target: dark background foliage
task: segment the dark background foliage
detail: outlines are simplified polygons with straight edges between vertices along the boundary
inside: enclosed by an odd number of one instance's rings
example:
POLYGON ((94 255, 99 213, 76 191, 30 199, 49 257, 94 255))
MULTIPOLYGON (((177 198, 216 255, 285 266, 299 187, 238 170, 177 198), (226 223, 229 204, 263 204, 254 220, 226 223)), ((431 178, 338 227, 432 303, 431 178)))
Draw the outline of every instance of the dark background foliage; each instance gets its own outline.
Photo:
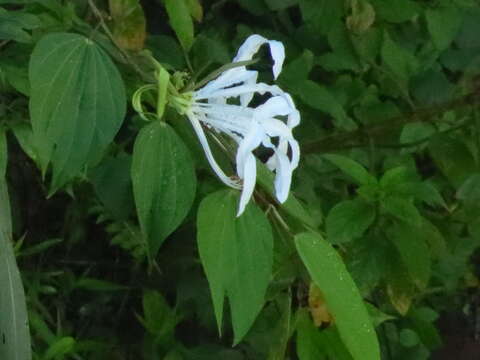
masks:
MULTIPOLYGON (((273 269, 263 308, 247 335, 234 348, 231 316, 224 316, 221 338, 218 334, 209 288, 198 253, 196 215, 202 198, 224 187, 213 176, 186 120, 167 108, 166 119, 192 155, 197 181, 195 197, 180 225, 167 235, 157 255, 149 258, 148 242, 137 218, 130 174, 134 141, 145 123, 131 107, 129 99, 140 86, 154 82, 154 72, 146 54, 147 49, 169 72, 186 71, 198 79, 231 60, 238 46, 253 32, 285 43, 286 63, 277 84, 292 94, 303 120, 295 131, 303 156, 296 172, 292 192, 304 206, 313 227, 339 252, 364 299, 376 329, 383 359, 472 359, 480 357, 479 247, 480 243, 480 77, 480 6, 476 0, 181 0, 188 12, 184 14, 169 1, 0 0, 0 127, 9 151, 0 146, 2 163, 9 160, 2 192, 8 183, 14 250, 25 292, 34 359, 352 359, 342 340, 321 291, 310 279, 291 239, 303 226, 291 212, 273 203, 263 189, 255 199, 270 221, 274 237, 273 269), (85 156, 84 162, 75 163, 76 147, 64 173, 54 159, 43 161, 33 139, 32 124, 36 116, 33 98, 43 99, 34 76, 29 70, 37 44, 48 35, 65 32, 79 34, 95 42, 104 55, 98 60, 108 62, 119 71, 119 85, 101 93, 106 105, 111 94, 115 94, 102 116, 118 112, 121 120, 113 140, 85 156)), ((263 50, 255 66, 263 80, 271 81, 269 54, 263 50)), ((154 101, 146 101, 148 110, 154 110, 154 101)), ((231 166, 226 156, 222 163, 231 166)))

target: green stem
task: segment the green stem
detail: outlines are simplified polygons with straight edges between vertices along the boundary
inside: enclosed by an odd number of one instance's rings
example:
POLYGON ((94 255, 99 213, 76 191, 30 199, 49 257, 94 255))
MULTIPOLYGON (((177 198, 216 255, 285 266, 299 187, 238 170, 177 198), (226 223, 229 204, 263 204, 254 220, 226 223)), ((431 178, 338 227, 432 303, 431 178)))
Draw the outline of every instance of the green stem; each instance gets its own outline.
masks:
MULTIPOLYGON (((384 138, 386 134, 406 124, 414 122, 437 122, 442 120, 441 116, 446 112, 468 106, 474 106, 480 104, 480 93, 472 93, 436 107, 422 109, 400 116, 388 119, 379 124, 349 132, 338 133, 324 137, 320 139, 306 143, 302 147, 303 154, 327 152, 334 150, 368 146, 368 138, 378 139, 384 138)), ((407 147, 417 145, 416 143, 406 144, 383 144, 375 142, 377 147, 407 147)), ((420 142, 424 142, 423 138, 420 142)))

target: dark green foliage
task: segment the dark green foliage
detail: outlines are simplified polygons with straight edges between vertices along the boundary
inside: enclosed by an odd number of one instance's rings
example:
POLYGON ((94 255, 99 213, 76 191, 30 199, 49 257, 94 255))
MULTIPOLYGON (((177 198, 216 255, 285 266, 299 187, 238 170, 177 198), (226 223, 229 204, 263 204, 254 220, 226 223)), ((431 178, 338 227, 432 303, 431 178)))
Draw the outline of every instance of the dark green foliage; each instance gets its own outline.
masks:
MULTIPOLYGON (((438 325, 452 315, 467 318, 465 331, 471 338, 480 325, 474 316, 480 309, 471 294, 479 291, 480 205, 480 6, 476 0, 155 0, 0 0, 0 360, 96 359, 237 360, 366 360, 429 359, 448 342, 448 332, 438 325), (301 124, 293 130, 302 152, 288 199, 281 205, 275 200, 274 175, 262 161, 269 157, 268 149, 257 150, 257 187, 243 215, 237 218, 239 191, 227 188, 215 178, 182 106, 172 100, 179 91, 187 104, 190 98, 185 93, 218 68, 229 63, 244 40, 253 33, 283 42, 286 50, 285 64, 276 84, 291 95, 301 115, 301 124)), ((228 176, 236 171, 235 145, 221 134, 205 128, 215 157, 228 176)), ((259 71, 259 82, 272 83, 271 60, 265 45, 249 67, 259 71)))

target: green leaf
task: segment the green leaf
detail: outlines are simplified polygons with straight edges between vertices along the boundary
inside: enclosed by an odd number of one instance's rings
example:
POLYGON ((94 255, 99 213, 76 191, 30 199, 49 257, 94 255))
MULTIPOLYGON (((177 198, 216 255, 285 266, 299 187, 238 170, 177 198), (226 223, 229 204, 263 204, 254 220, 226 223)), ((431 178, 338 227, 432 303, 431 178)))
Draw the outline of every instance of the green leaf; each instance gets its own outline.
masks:
POLYGON ((113 36, 117 45, 124 49, 135 51, 138 51, 143 49, 146 36, 146 22, 144 12, 139 0, 109 0, 110 15, 113 21, 113 36))
POLYGON ((11 241, 11 226, 10 209, 7 186, 4 179, 0 177, 0 285, 0 324, 0 358, 12 360, 28 360, 32 357, 25 295, 20 274, 17 265, 11 241))
POLYGON ((299 3, 302 16, 305 23, 313 28, 317 32, 326 36, 334 24, 340 22, 341 18, 344 14, 344 6, 343 2, 335 0, 299 0, 299 3))
POLYGON ((38 159, 44 174, 48 165, 52 164, 53 172, 50 191, 52 193, 74 177, 87 165, 97 159, 111 142, 122 124, 125 113, 126 102, 123 82, 117 69, 103 50, 89 39, 81 35, 65 33, 52 33, 44 37, 37 43, 30 60, 29 74, 31 85, 30 110, 38 159))
POLYGON ((154 257, 163 242, 183 221, 191 207, 195 196, 196 184, 196 178, 190 153, 182 141, 171 127, 162 121, 156 121, 141 130, 135 142, 131 172, 135 202, 140 223, 143 234, 148 238, 150 252, 150 256, 154 257))
POLYGON ((411 310, 408 315, 408 320, 412 323, 413 327, 420 338, 423 344, 425 344, 430 350, 434 350, 442 345, 442 341, 439 333, 435 325, 435 321, 437 320, 438 316, 436 312, 431 309, 426 307, 416 308, 411 310))
POLYGON ((36 28, 41 25, 40 19, 36 16, 32 14, 24 13, 17 11, 8 11, 0 7, 0 40, 13 40, 18 42, 27 43, 31 41, 31 35, 25 30, 31 30, 36 28))
POLYGON ((194 37, 194 28, 193 21, 190 14, 190 10, 185 0, 165 0, 165 5, 171 25, 177 36, 184 50, 188 51, 191 47, 193 43, 194 37))
POLYGON ((408 271, 403 263, 393 245, 385 255, 388 260, 388 266, 385 272, 384 277, 387 287, 387 293, 391 303, 398 312, 403 315, 407 314, 410 308, 413 298, 417 293, 418 291, 409 275, 408 271))
POLYGON ((405 223, 396 223, 386 231, 390 240, 392 241, 400 255, 401 260, 405 266, 411 279, 421 290, 425 289, 430 278, 431 268, 431 258, 430 251, 425 240, 425 238, 422 227, 415 227, 405 223))
POLYGON ((411 20, 420 10, 419 5, 415 1, 409 0, 370 0, 370 1, 374 7, 379 19, 387 20, 388 22, 399 23, 411 20))
POLYGON ((394 74, 400 79, 406 81, 414 74, 415 74, 419 66, 417 60, 413 54, 392 40, 388 32, 385 30, 384 37, 384 41, 381 50, 381 54, 384 65, 394 74))
POLYGON ((61 359, 65 357, 65 355, 72 353, 74 349, 76 342, 74 338, 70 337, 62 337, 49 346, 49 347, 43 356, 41 360, 46 360, 61 359))
POLYGON ((143 323, 146 328, 155 338, 158 341, 164 340, 168 336, 173 334, 173 331, 177 323, 175 312, 171 309, 162 295, 156 291, 146 291, 143 296, 143 306, 144 318, 143 323))
POLYGON ((420 226, 422 218, 416 207, 411 199, 406 199, 402 197, 394 196, 388 196, 382 200, 381 204, 384 210, 391 215, 405 222, 414 226, 420 226))
POLYGON ((32 160, 36 161, 36 157, 37 158, 34 146, 33 132, 30 124, 23 122, 19 122, 12 125, 11 128, 19 144, 22 149, 32 160))
POLYGON ((373 205, 359 199, 343 201, 335 205, 330 211, 326 219, 326 224, 327 238, 330 243, 336 244, 350 241, 354 239, 362 236, 375 219, 376 211, 373 205))
POLYGON ((311 80, 306 80, 297 84, 293 84, 289 89, 305 103, 313 108, 324 112, 330 115, 334 118, 336 125, 340 128, 347 130, 353 130, 357 128, 357 126, 353 120, 347 115, 343 107, 335 97, 334 95, 327 90, 327 88, 311 80))
MULTIPOLYGON (((435 127, 431 123, 417 122, 411 122, 413 123, 408 123, 404 126, 400 135, 400 140, 399 138, 401 144, 409 144, 422 141, 431 137, 436 131, 435 127)), ((413 152, 419 147, 408 147, 410 148, 403 149, 403 151, 413 152)))
POLYGON ((327 355, 321 345, 321 337, 319 331, 314 325, 306 309, 302 309, 297 314, 297 321, 296 352, 299 360, 325 360, 327 355))
POLYGON ((265 216, 257 206, 250 202, 245 211, 240 217, 236 217, 238 197, 236 192, 228 190, 223 190, 214 193, 203 199, 198 210, 197 225, 197 239, 200 257, 209 283, 218 327, 221 333, 221 328, 225 294, 228 298, 231 310, 235 344, 241 340, 252 325, 257 315, 263 306, 266 290, 270 280, 273 261, 273 240, 271 227, 265 216))
POLYGON ((459 188, 470 175, 478 171, 477 166, 470 150, 463 141, 456 137, 445 135, 440 135, 434 137, 429 144, 429 151, 434 160, 435 163, 441 171, 455 188, 459 188))
POLYGON ((165 65, 169 65, 168 69, 173 69, 173 70, 185 67, 185 59, 182 48, 179 44, 173 37, 164 35, 151 35, 147 37, 147 45, 152 52, 156 60, 165 65))
POLYGON ((479 206, 480 202, 480 173, 473 173, 466 179, 458 189, 456 194, 456 198, 463 201, 468 209, 473 209, 479 206))
POLYGON ((277 81, 283 86, 287 87, 293 84, 301 84, 301 82, 307 80, 309 74, 312 69, 314 57, 313 53, 309 50, 305 49, 303 53, 292 61, 287 64, 282 71, 277 81))
POLYGON ((434 44, 438 50, 442 50, 447 49, 459 31, 462 21, 462 17, 458 9, 454 6, 448 6, 444 7, 440 7, 433 9, 427 9, 425 14, 428 30, 432 38, 434 44))
POLYGON ((399 336, 399 340, 400 344, 406 347, 413 347, 417 345, 418 345, 420 340, 418 334, 414 331, 411 329, 405 328, 400 331, 399 336))
POLYGON ((118 220, 126 220, 132 212, 133 208, 133 202, 132 181, 130 176, 132 159, 130 155, 124 155, 116 158, 109 157, 105 159, 96 167, 90 172, 90 176, 95 192, 108 211, 118 220))
POLYGON ((201 22, 203 18, 203 8, 200 2, 200 0, 187 0, 187 5, 189 9, 190 13, 190 14, 196 21, 201 22))
POLYGON ((335 323, 341 338, 354 360, 380 360, 379 344, 370 318, 357 288, 338 253, 323 239, 318 234, 302 233, 295 237, 296 246, 302 260, 316 285, 320 288, 324 296, 329 310, 335 318, 335 323))
POLYGON ((377 185, 377 180, 370 174, 367 171, 364 167, 355 161, 345 156, 336 154, 326 154, 322 156, 336 166, 343 172, 353 178, 354 181, 359 185, 377 185))
POLYGON ((352 31, 356 33, 362 33, 368 30, 373 24, 375 20, 375 10, 371 4, 367 1, 361 0, 354 0, 351 4, 352 11, 351 15, 347 17, 346 22, 347 27, 352 31))

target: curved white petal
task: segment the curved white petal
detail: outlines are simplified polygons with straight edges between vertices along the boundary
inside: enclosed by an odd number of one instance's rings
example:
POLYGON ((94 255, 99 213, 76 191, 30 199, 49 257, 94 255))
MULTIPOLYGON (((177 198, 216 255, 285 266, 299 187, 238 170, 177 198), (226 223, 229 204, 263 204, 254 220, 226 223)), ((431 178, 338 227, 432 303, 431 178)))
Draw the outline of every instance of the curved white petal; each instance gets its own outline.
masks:
POLYGON ((245 176, 245 164, 246 160, 255 148, 256 148, 260 145, 265 135, 264 131, 261 128, 257 123, 253 122, 250 128, 248 133, 246 133, 243 139, 239 144, 237 151, 236 157, 237 171, 238 176, 243 179, 245 176))
POLYGON ((250 80, 251 78, 255 78, 258 76, 258 72, 253 70, 246 70, 244 66, 239 68, 234 68, 222 73, 221 75, 204 86, 195 92, 196 96, 203 97, 201 98, 207 97, 213 92, 219 90, 238 84, 242 84, 247 82, 251 83, 250 80))
POLYGON ((256 179, 256 162, 255 157, 250 152, 245 160, 244 169, 243 189, 240 198, 239 207, 238 211, 237 216, 238 217, 244 212, 245 208, 249 201, 253 193, 255 185, 256 179))
POLYGON ((269 40, 257 34, 255 34, 248 37, 245 41, 240 47, 237 54, 233 60, 234 62, 250 60, 263 44, 268 43, 270 50, 271 55, 274 62, 273 69, 272 68, 275 80, 280 73, 282 69, 283 64, 285 57, 285 52, 283 44, 281 42, 273 40, 269 40))
POLYGON ((280 41, 270 40, 269 43, 271 55, 274 62, 272 71, 273 71, 274 78, 277 79, 277 78, 282 70, 283 64, 285 57, 285 50, 283 45, 280 41))
POLYGON ((208 143, 208 141, 202 128, 198 120, 193 113, 187 111, 187 116, 191 123, 194 129, 201 144, 206 155, 208 161, 210 165, 220 180, 225 184, 230 187, 237 189, 242 189, 239 183, 233 180, 225 174, 218 164, 214 158, 208 143))
POLYGON ((291 184, 291 180, 293 169, 287 156, 280 152, 276 152, 277 163, 276 170, 275 184, 276 196, 279 202, 282 203, 287 200, 291 184))
POLYGON ((255 114, 256 118, 260 119, 267 118, 271 118, 275 116, 284 116, 290 114, 292 111, 292 109, 284 97, 276 95, 270 98, 263 104, 258 106, 255 110, 255 114))

